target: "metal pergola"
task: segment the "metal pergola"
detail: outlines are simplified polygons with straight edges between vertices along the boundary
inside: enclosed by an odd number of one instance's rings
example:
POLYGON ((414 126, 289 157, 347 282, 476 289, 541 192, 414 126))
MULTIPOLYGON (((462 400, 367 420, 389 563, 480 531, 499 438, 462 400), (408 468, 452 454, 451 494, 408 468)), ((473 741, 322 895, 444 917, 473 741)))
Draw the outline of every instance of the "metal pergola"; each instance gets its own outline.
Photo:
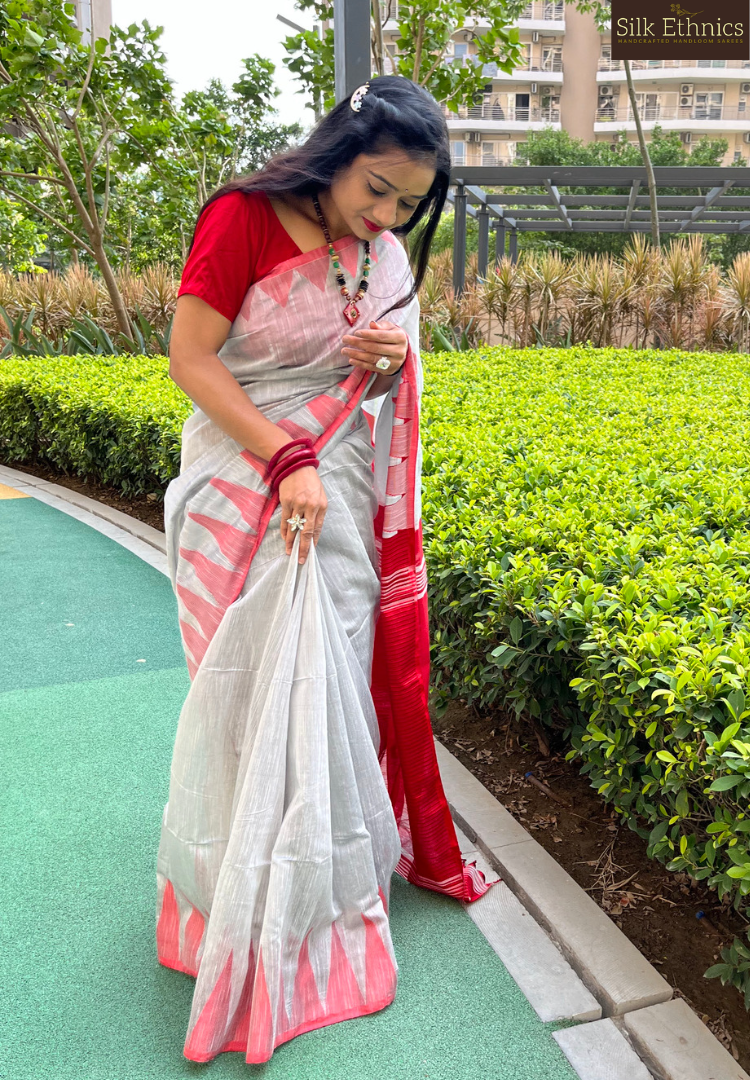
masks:
MULTIPOLYGON (((489 265, 489 228, 496 230, 495 262, 506 253, 506 232, 508 236, 508 255, 516 262, 519 231, 579 232, 651 232, 651 214, 645 167, 617 166, 497 166, 475 167, 455 166, 451 176, 452 189, 448 197, 455 210, 454 243, 454 290, 461 292, 465 279, 467 215, 476 218, 478 225, 478 273, 485 275, 489 265), (612 189, 606 193, 569 193, 569 189, 612 189), (494 191, 487 188, 516 190, 494 191)), ((658 198, 659 229, 663 233, 750 233, 750 167, 654 167, 658 198), (659 194, 665 188, 693 189, 684 195, 659 194)))

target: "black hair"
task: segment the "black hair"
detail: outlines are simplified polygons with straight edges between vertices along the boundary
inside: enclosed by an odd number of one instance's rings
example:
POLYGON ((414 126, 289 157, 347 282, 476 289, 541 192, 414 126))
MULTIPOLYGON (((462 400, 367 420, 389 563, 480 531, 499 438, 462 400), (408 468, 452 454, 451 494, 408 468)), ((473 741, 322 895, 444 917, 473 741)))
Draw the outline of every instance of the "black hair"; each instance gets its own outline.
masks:
POLYGON ((450 151, 447 125, 440 107, 428 91, 407 78, 388 75, 373 78, 357 112, 350 107, 350 97, 343 99, 317 123, 304 143, 276 155, 254 174, 236 178, 215 191, 201 208, 199 215, 216 199, 231 191, 262 191, 271 197, 290 193, 301 196, 314 194, 328 187, 339 170, 348 167, 360 153, 373 154, 395 148, 402 149, 412 158, 428 162, 437 169, 430 190, 407 221, 393 230, 396 235, 408 235, 427 214, 426 224, 420 229, 410 258, 414 269, 414 278, 410 292, 386 310, 402 309, 416 295, 426 272, 431 244, 445 203, 450 179, 450 151))

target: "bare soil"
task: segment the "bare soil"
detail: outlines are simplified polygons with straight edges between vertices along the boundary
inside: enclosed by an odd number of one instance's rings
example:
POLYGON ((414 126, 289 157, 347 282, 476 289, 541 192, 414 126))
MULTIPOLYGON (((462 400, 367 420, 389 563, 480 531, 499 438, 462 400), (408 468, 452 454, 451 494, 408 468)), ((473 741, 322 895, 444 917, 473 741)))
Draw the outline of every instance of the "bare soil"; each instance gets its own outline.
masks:
MULTIPOLYGON (((462 701, 454 701, 440 719, 433 714, 434 733, 591 896, 685 1000, 744 1069, 750 1072, 750 1017, 736 988, 703 978, 703 972, 720 959, 720 950, 737 936, 745 940, 747 922, 729 906, 720 904, 715 893, 686 874, 667 871, 660 863, 646 857, 646 842, 619 820, 573 763, 563 760, 567 747, 557 744, 558 734, 501 713, 489 718, 476 716, 462 701), (549 793, 524 776, 529 770, 540 784, 548 785, 549 793)), ((121 510, 160 530, 164 529, 162 503, 148 497, 127 499, 113 489, 94 481, 57 473, 47 465, 7 462, 8 466, 57 483, 121 510)))

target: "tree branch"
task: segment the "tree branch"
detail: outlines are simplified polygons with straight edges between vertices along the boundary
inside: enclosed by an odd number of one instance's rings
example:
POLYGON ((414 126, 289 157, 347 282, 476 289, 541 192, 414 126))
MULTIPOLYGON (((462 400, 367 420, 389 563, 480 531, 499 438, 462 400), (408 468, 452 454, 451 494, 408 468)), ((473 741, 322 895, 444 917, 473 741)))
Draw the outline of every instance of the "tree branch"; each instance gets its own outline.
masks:
POLYGON ((109 144, 106 147, 106 162, 105 187, 102 210, 100 217, 100 221, 102 233, 105 229, 109 209, 110 193, 110 188, 111 166, 109 144))
MULTIPOLYGON (((76 120, 81 110, 84 98, 89 85, 94 66, 95 54, 93 31, 93 25, 91 31, 91 39, 89 48, 90 54, 85 78, 73 115, 72 119, 76 120)), ((92 6, 92 15, 93 13, 93 4, 92 6)))
POLYGON ((419 72, 421 64, 421 57, 423 44, 426 16, 423 12, 418 19, 418 27, 416 37, 414 66, 413 70, 412 81, 419 83, 419 72))
POLYGON ((91 222, 91 230, 89 234, 92 240, 96 237, 97 242, 100 238, 99 217, 95 201, 95 195, 93 187, 90 164, 88 160, 77 120, 73 120, 73 131, 82 164, 84 168, 84 175, 87 198, 89 206, 89 215, 91 222))
POLYGON ((0 169, 0 176, 21 178, 39 181, 44 181, 62 186, 66 186, 61 179, 44 174, 17 172, 8 170, 0 169))

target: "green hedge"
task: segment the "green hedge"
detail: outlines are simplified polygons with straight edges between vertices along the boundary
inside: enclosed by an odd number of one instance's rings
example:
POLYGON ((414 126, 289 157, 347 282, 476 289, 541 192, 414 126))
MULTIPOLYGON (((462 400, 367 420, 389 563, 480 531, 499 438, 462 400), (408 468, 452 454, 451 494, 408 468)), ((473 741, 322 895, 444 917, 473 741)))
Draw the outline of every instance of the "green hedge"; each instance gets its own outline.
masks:
MULTIPOLYGON (((440 707, 458 695, 484 709, 500 706, 531 714, 561 730, 592 784, 648 843, 650 855, 711 885, 739 911, 750 889, 750 708, 746 707, 750 661, 750 370, 748 356, 577 348, 565 350, 485 350, 432 356, 427 362, 424 425, 423 511, 433 640, 433 675, 440 707)), ((742 945, 732 979, 750 1001, 750 952, 742 945)))
POLYGON ((170 480, 180 472, 181 427, 193 408, 190 400, 168 376, 168 361, 165 357, 77 356, 0 360, 0 455, 6 463, 41 460, 74 475, 92 476, 121 490, 127 496, 156 492, 160 497, 170 480))
MULTIPOLYGON (((592 784, 670 870, 686 870, 744 913, 750 891, 750 692, 750 368, 747 356, 575 348, 564 350, 484 350, 426 356, 423 410, 423 513, 432 635, 432 673, 439 708, 458 696, 487 711, 500 706, 533 715, 560 731, 592 784)), ((74 474, 92 473, 127 493, 160 492, 179 471, 180 432, 192 405, 169 378, 166 358, 78 357, 0 362, 0 456, 8 462, 41 456, 74 474)), ((742 989, 750 1008, 750 948, 737 940, 709 973, 742 989)))

